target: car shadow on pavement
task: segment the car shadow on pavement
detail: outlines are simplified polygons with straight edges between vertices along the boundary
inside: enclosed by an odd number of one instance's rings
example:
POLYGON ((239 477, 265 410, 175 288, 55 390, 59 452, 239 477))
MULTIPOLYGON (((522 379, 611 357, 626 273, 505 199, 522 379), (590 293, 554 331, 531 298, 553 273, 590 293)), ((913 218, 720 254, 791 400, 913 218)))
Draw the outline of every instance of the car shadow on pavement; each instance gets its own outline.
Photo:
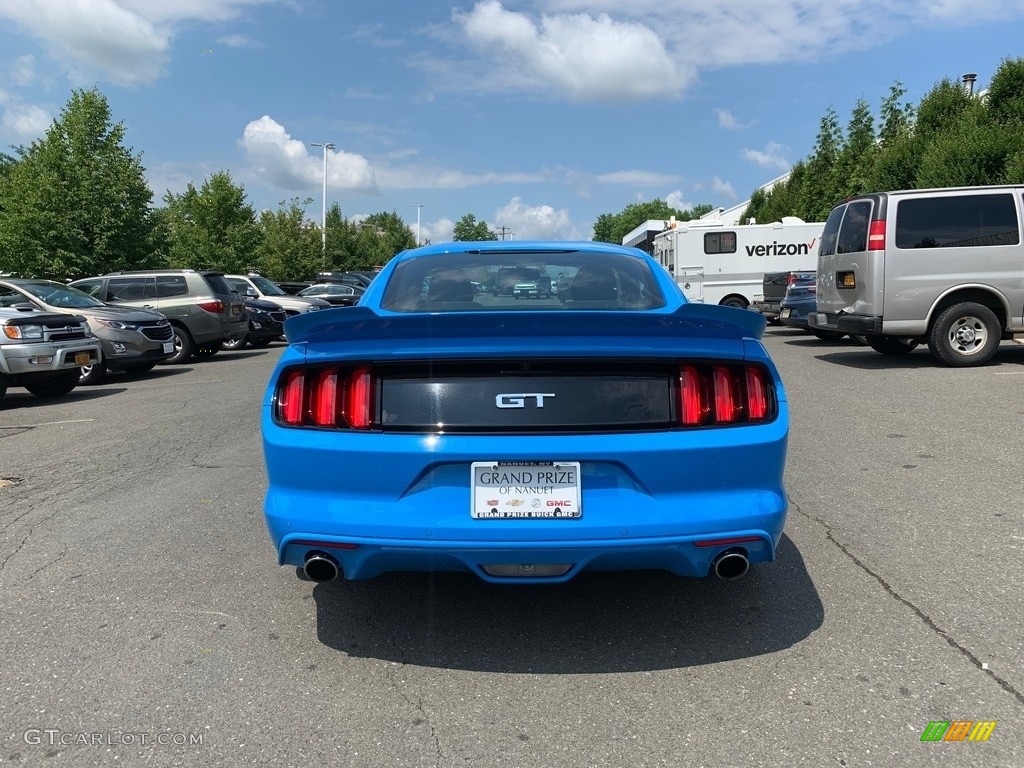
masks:
POLYGON ((542 586, 490 585, 469 574, 389 574, 370 581, 318 583, 314 588, 320 642, 350 656, 372 658, 422 666, 488 672, 555 674, 630 672, 691 667, 776 652, 799 643, 822 625, 825 610, 794 542, 784 535, 779 545, 776 562, 753 567, 743 580, 728 582, 711 579, 683 579, 664 572, 584 573, 568 584, 542 586))
POLYGON ((106 397, 126 391, 126 387, 108 388, 82 387, 78 386, 71 393, 59 397, 41 398, 33 395, 25 390, 15 389, 9 389, 3 401, 2 407, 3 411, 8 412, 19 409, 28 410, 47 407, 56 404, 72 404, 106 397))
MULTIPOLYGON (((839 365, 868 370, 932 368, 949 371, 959 370, 941 364, 934 359, 925 346, 920 346, 910 353, 903 355, 886 355, 878 353, 869 347, 858 347, 845 351, 815 355, 816 359, 839 365)), ((989 363, 978 368, 989 369, 1004 366, 1011 366, 1015 367, 1024 365, 1024 346, 1017 344, 1003 343, 989 363)))

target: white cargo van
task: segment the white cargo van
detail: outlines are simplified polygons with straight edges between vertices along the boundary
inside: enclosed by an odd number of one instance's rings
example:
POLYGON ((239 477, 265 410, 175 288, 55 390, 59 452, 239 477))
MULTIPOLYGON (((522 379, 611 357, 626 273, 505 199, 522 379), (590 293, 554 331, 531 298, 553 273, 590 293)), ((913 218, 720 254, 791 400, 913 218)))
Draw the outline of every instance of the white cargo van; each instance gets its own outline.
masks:
POLYGON ((811 328, 865 335, 874 350, 891 355, 905 354, 924 342, 936 359, 950 366, 975 366, 989 361, 1002 340, 1024 331, 1024 249, 1021 232, 1023 186, 1010 185, 900 191, 856 196, 835 207, 827 219, 818 256, 817 273, 817 311, 808 317, 811 328))
POLYGON ((795 217, 786 217, 780 222, 760 225, 756 224, 727 226, 715 221, 670 222, 670 228, 654 237, 653 255, 675 278, 689 301, 756 309, 763 293, 763 277, 766 272, 795 271, 811 271, 815 269, 818 244, 825 223, 806 223, 795 217))

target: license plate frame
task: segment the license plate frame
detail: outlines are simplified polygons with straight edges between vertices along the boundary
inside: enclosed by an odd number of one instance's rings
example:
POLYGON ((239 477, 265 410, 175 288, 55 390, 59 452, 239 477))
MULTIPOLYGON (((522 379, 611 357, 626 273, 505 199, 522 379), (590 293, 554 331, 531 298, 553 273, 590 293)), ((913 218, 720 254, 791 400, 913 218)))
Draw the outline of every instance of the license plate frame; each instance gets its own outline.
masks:
POLYGON ((83 366, 92 364, 92 355, 88 352, 76 352, 74 355, 74 359, 75 365, 83 366))
POLYGON ((163 343, 162 349, 165 354, 173 353, 174 347, 173 341, 169 341, 163 343))
POLYGON ((783 308, 780 312, 780 319, 788 319, 791 315, 792 309, 787 307, 788 308, 783 308))
POLYGON ((511 520, 573 520, 582 518, 581 465, 579 461, 473 461, 470 468, 470 518, 478 520, 494 519, 511 520))

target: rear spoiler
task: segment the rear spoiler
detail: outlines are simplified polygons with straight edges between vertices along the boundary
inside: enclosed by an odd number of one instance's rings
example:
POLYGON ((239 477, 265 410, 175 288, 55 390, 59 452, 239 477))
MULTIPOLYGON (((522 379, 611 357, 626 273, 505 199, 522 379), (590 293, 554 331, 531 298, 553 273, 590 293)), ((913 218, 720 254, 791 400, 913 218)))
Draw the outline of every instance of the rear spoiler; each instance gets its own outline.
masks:
POLYGON ((301 314, 289 318, 284 325, 287 340, 292 344, 342 341, 357 337, 360 341, 428 337, 432 339, 454 338, 499 338, 503 337, 600 336, 611 337, 650 336, 728 339, 761 338, 767 323, 760 313, 736 308, 689 303, 671 313, 607 311, 560 311, 556 313, 482 311, 473 312, 378 314, 364 305, 301 314))

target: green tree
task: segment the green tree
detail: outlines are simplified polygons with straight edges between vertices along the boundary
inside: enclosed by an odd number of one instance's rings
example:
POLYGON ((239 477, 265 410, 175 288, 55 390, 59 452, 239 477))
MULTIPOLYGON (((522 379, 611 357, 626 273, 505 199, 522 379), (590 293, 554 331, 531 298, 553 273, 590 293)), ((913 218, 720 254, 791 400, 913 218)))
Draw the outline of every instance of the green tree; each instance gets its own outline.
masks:
POLYGON ((320 268, 322 257, 322 245, 319 229, 310 225, 306 218, 306 208, 312 201, 311 197, 304 200, 293 198, 287 202, 282 201, 276 211, 266 210, 261 212, 258 222, 260 234, 253 265, 259 273, 274 281, 297 280, 312 280, 320 268))
POLYGON ((412 230, 395 211, 389 213, 383 212, 370 215, 359 223, 356 244, 357 260, 352 269, 368 269, 375 266, 382 266, 402 250, 415 247, 415 235, 412 230))
POLYGON ((106 97, 96 89, 74 91, 64 109, 43 137, 27 147, 17 147, 17 161, 3 160, 0 175, 0 271, 25 276, 64 279, 96 275, 111 270, 159 266, 150 207, 152 193, 145 179, 140 155, 123 145, 125 130, 122 123, 113 123, 106 97))
POLYGON ((674 216, 677 221, 688 221, 699 217, 712 210, 712 206, 708 204, 697 205, 692 210, 682 210, 674 208, 659 198, 655 200, 629 204, 619 214, 601 214, 595 222, 593 241, 621 244, 624 236, 649 220, 667 220, 674 216))
POLYGON ((227 171, 218 171, 206 180, 198 191, 190 181, 184 193, 176 195, 168 191, 164 198, 166 205, 166 229, 169 242, 169 258, 172 265, 177 267, 199 269, 215 269, 233 272, 243 271, 253 264, 260 234, 253 208, 247 203, 244 187, 235 184, 227 171))
POLYGON ((868 102, 862 98, 857 101, 853 110, 847 127, 845 143, 836 158, 834 171, 836 200, 871 191, 868 185, 877 155, 873 116, 868 102))
POLYGON ((454 225, 453 232, 453 241, 493 241, 498 239, 497 234, 490 229, 485 221, 477 221, 473 214, 466 214, 454 225))
POLYGON ((807 162, 807 173, 801 186, 799 209, 793 214, 807 221, 824 221, 829 212, 841 195, 835 175, 835 166, 843 145, 843 138, 837 114, 831 105, 820 121, 818 133, 813 151, 807 162))

